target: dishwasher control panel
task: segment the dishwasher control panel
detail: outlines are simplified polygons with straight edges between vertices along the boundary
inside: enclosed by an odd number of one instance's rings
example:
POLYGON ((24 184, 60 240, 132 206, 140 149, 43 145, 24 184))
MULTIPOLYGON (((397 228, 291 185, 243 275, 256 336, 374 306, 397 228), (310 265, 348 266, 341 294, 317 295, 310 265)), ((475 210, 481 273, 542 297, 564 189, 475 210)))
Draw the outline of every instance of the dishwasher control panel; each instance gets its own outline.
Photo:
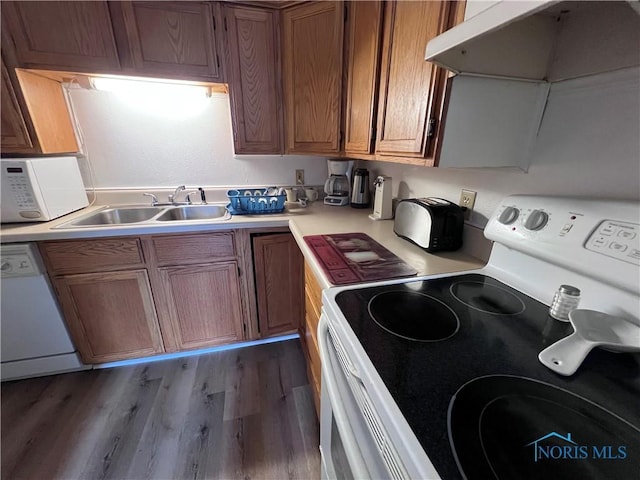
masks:
POLYGON ((16 245, 3 245, 0 250, 0 268, 1 278, 23 277, 40 275, 40 270, 36 259, 38 253, 34 250, 36 245, 28 244, 18 244, 16 245))

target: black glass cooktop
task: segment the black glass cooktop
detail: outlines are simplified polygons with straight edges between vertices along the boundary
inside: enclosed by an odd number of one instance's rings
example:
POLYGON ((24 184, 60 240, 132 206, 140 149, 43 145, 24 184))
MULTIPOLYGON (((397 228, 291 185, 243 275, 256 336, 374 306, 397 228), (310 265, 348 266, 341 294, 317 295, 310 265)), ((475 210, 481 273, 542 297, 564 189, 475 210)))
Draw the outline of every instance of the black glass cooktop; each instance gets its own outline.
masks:
POLYGON ((572 332, 572 326, 548 317, 548 307, 492 278, 476 274, 343 291, 336 296, 336 302, 395 401, 442 478, 476 478, 553 477, 552 472, 577 472, 583 478, 595 478, 614 464, 617 478, 624 478, 626 472, 640 471, 640 442, 629 440, 640 436, 640 356, 594 349, 574 376, 564 378, 544 367, 537 358, 540 351, 572 332))

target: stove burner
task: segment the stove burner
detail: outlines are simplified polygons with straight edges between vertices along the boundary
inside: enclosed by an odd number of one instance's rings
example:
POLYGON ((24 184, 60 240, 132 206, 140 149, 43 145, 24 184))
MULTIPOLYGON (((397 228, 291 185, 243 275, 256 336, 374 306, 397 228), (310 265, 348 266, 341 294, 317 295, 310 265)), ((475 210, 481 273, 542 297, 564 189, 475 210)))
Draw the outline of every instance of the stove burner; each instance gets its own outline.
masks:
POLYGON ((624 445, 629 452, 640 449, 640 430, 604 408, 582 397, 552 385, 523 377, 493 375, 474 379, 462 386, 451 400, 448 415, 448 427, 450 442, 459 469, 467 479, 600 478, 636 478, 640 460, 630 456, 623 461, 614 461, 618 454, 617 446, 624 445), (594 455, 593 445, 605 450, 612 449, 611 455, 603 456, 594 455), (568 452, 563 457, 557 452, 568 452))
POLYGON ((456 282, 450 286, 450 291, 453 296, 462 303, 473 309, 486 313, 496 315, 514 315, 522 313, 526 308, 522 300, 504 288, 480 282, 468 281, 456 282))
POLYGON ((378 325, 385 330, 399 337, 410 340, 429 342, 443 340, 453 336, 459 329, 459 319, 452 309, 438 299, 421 293, 402 291, 392 291, 377 294, 369 302, 368 306, 369 314, 378 325))

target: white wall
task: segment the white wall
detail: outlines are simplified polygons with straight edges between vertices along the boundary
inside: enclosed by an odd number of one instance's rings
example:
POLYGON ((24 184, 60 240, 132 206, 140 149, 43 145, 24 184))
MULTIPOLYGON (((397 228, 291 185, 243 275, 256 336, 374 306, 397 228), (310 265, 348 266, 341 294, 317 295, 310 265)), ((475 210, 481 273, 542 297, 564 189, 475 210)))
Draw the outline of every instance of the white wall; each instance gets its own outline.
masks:
MULTIPOLYGON (((482 227, 504 196, 516 193, 531 193, 599 197, 640 200, 640 69, 632 70, 554 84, 536 143, 529 172, 495 169, 453 169, 414 167, 380 162, 359 162, 375 175, 384 174, 393 176, 394 194, 400 197, 439 196, 458 202, 461 187, 478 191, 473 223, 482 227)), ((173 187, 182 183, 192 186, 210 186, 294 184, 294 168, 305 168, 306 184, 322 184, 326 177, 326 163, 322 157, 256 156, 233 157, 228 97, 213 96, 202 112, 192 118, 172 121, 152 116, 123 104, 112 93, 72 89, 71 97, 88 146, 98 188, 134 188, 173 187)))
MULTIPOLYGON (((633 69, 620 72, 553 84, 551 90, 548 104, 534 148, 532 162, 528 173, 512 170, 490 169, 454 169, 415 167, 381 162, 360 162, 362 166, 371 169, 372 176, 383 174, 393 176, 394 194, 402 198, 437 196, 458 202, 461 187, 478 192, 474 215, 470 222, 482 227, 504 196, 519 193, 578 196, 640 200, 640 70, 633 69)), ((501 141, 496 137, 486 141, 501 141)))
POLYGON ((94 173, 96 188, 143 188, 174 187, 180 184, 196 186, 290 185, 295 184, 295 168, 305 169, 305 183, 312 185, 324 184, 327 174, 327 164, 323 157, 291 156, 234 156, 229 101, 228 95, 216 94, 205 100, 201 110, 188 118, 174 118, 153 113, 124 101, 116 93, 74 88, 70 90, 70 97, 82 130, 94 173))
POLYGON ((466 0, 465 11, 464 19, 466 20, 474 16, 492 6, 498 2, 498 0, 466 0))

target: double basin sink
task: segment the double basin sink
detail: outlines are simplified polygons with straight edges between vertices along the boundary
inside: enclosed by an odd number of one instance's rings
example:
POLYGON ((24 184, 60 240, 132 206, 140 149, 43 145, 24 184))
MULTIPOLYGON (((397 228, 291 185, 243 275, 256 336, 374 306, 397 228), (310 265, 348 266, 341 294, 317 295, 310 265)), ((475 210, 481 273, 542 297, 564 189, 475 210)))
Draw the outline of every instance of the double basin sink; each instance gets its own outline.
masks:
POLYGON ((107 207, 101 210, 86 215, 61 225, 56 228, 68 228, 122 225, 135 224, 157 224, 165 222, 186 221, 201 221, 205 220, 216 221, 228 220, 231 216, 224 205, 183 205, 181 206, 157 206, 107 207))

